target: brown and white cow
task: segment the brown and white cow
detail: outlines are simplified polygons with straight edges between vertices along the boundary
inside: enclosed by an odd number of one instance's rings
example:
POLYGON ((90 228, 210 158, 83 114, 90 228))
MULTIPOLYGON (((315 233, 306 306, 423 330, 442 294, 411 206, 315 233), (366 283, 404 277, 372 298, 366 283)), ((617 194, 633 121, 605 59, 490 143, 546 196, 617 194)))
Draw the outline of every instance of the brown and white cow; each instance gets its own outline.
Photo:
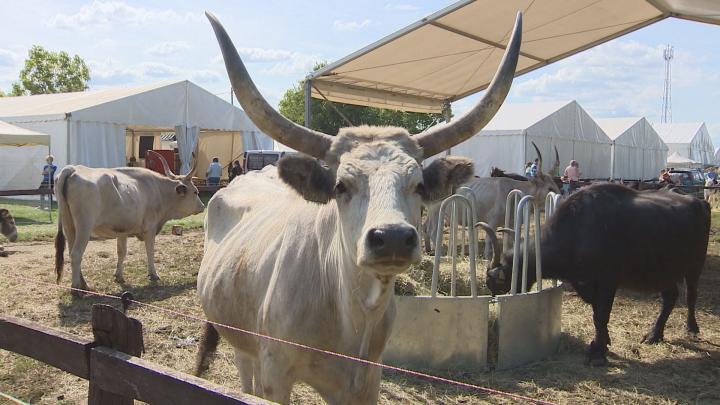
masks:
POLYGON ((111 169, 69 165, 62 169, 57 178, 55 191, 59 209, 58 222, 58 231, 55 242, 57 282, 62 278, 65 243, 67 237, 72 269, 72 287, 80 289, 88 288, 81 271, 82 258, 91 236, 105 238, 117 238, 118 257, 115 278, 119 282, 123 282, 123 264, 127 251, 127 238, 134 236, 145 243, 149 277, 153 282, 159 279, 154 266, 154 239, 168 220, 181 218, 204 211, 204 206, 191 179, 195 167, 185 176, 178 176, 172 173, 166 161, 160 156, 165 171, 165 175, 143 168, 128 167, 111 169))
MULTIPOLYGON (((450 124, 438 126, 413 137, 403 128, 362 126, 341 129, 337 136, 331 136, 296 125, 279 114, 259 95, 226 31, 214 16, 208 14, 222 51, 233 88, 244 110, 261 130, 278 141, 307 155, 285 156, 274 169, 242 176, 211 198, 206 219, 205 251, 198 277, 198 296, 208 320, 324 349, 375 361, 380 360, 394 320, 393 286, 396 276, 420 259, 418 227, 423 202, 441 199, 473 174, 472 162, 465 158, 443 157, 423 170, 422 161, 476 134, 494 115, 510 89, 520 47, 520 15, 497 75, 479 104, 450 124)), ((381 369, 319 353, 208 325, 198 356, 197 373, 202 372, 220 334, 232 344, 244 390, 286 404, 295 381, 303 381, 314 387, 329 404, 375 403, 378 397, 381 369)))

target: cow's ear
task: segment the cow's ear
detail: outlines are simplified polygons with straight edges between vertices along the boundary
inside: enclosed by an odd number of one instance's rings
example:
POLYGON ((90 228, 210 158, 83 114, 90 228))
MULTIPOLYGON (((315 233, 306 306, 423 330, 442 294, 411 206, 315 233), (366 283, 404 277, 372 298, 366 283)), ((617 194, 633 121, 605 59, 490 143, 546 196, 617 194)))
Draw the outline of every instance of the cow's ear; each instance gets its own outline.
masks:
POLYGON ((449 196, 455 189, 473 176, 474 172, 474 166, 472 160, 462 157, 448 156, 434 160, 428 167, 423 170, 423 180, 424 186, 421 192, 423 200, 427 203, 440 200, 449 196))
POLYGON ((183 184, 178 184, 175 189, 178 195, 185 196, 188 190, 187 186, 183 184))
POLYGON ((9 212, 7 209, 0 209, 0 218, 6 218, 8 216, 9 212))
POLYGON ((299 193, 306 200, 323 204, 331 200, 334 196, 335 174, 332 170, 324 166, 316 159, 306 155, 296 154, 298 155, 288 155, 282 158, 278 163, 278 172, 281 179, 299 193))

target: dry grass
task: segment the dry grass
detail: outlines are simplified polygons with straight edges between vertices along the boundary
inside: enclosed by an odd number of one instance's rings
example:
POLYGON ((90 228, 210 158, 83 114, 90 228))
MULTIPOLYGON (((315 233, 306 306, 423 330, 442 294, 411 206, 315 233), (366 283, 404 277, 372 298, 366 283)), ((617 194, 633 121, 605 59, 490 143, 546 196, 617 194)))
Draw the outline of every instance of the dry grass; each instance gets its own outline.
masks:
MULTIPOLYGON (((687 339, 684 333, 685 306, 681 304, 673 313, 668 323, 665 343, 651 346, 638 343, 657 314, 659 306, 656 296, 622 293, 617 297, 610 325, 612 343, 609 367, 594 368, 584 365, 584 352, 593 332, 591 309, 571 293, 565 293, 563 309, 563 335, 559 353, 548 360, 511 371, 483 373, 434 372, 456 379, 559 403, 643 403, 663 404, 678 403, 720 403, 717 386, 720 376, 720 237, 712 234, 707 267, 702 277, 698 316, 701 333, 698 340, 687 339)), ((90 243, 84 264, 86 280, 98 291, 116 294, 126 290, 132 291, 137 300, 182 310, 197 315, 202 315, 195 293, 195 281, 202 253, 202 232, 192 230, 181 237, 162 235, 158 238, 156 260, 161 281, 157 286, 150 285, 146 277, 144 249, 139 241, 130 240, 125 277, 128 285, 121 286, 112 281, 116 255, 114 241, 96 241, 90 243)), ((90 305, 100 302, 118 304, 101 298, 71 299, 69 292, 15 280, 14 275, 50 283, 54 281, 52 244, 46 241, 6 245, 14 253, 8 258, 0 258, 0 309, 2 313, 31 320, 89 338, 90 305)), ((0 351, 0 390, 33 403, 44 404, 80 404, 86 402, 87 382, 34 361, 8 352, 0 351)), ((144 308, 132 308, 130 313, 144 323, 146 352, 144 358, 186 372, 191 369, 201 328, 196 322, 175 318, 144 308)), ((509 403, 513 401, 386 372, 383 377, 380 403, 460 403, 464 404, 509 403)), ((223 345, 206 378, 234 389, 240 389, 229 346, 223 345)), ((431 273, 425 263, 411 271, 401 285, 416 292, 426 293, 431 273)), ((300 404, 322 403, 312 389, 300 384, 295 389, 292 402, 300 404)), ((441 291, 447 288, 447 270, 441 278, 441 291)), ((69 285, 69 274, 65 274, 62 285, 69 285)), ((460 282, 459 291, 468 286, 460 282)))

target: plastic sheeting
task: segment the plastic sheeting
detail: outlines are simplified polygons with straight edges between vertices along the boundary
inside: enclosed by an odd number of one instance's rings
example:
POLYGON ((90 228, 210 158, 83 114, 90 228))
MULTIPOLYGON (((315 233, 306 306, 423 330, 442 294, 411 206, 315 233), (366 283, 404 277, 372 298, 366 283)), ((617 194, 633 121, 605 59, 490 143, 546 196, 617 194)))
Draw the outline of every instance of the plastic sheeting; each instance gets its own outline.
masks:
POLYGON ((193 127, 187 128, 183 125, 175 126, 175 131, 181 163, 180 174, 187 174, 190 169, 189 165, 192 159, 192 153, 196 150, 198 141, 199 131, 199 127, 193 127))
POLYGON ((638 118, 609 118, 596 120, 598 124, 613 142, 612 150, 611 177, 626 179, 651 179, 657 177, 660 170, 666 167, 666 160, 668 148, 657 133, 646 119, 637 117, 638 118))
POLYGON ((549 170, 554 162, 554 147, 558 148, 561 172, 571 159, 579 161, 583 178, 610 178, 611 141, 598 125, 576 101, 522 104, 504 104, 490 123, 477 135, 451 149, 451 154, 468 157, 474 160, 476 175, 488 177, 492 166, 498 167, 511 172, 522 172, 526 162, 532 161, 537 157, 531 142, 538 145, 544 159, 544 170, 549 170))

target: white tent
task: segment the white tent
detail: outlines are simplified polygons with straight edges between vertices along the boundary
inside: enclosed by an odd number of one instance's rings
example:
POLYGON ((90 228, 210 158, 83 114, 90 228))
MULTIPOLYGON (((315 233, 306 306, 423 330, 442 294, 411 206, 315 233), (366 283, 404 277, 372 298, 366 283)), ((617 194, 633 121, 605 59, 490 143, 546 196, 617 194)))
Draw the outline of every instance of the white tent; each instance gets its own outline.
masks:
POLYGON ((690 168, 701 167, 702 163, 680 155, 678 152, 671 152, 667 159, 667 166, 675 168, 690 168))
MULTIPOLYGON (((162 133, 175 132, 183 168, 182 172, 187 172, 192 151, 196 149, 199 137, 200 166, 206 165, 210 157, 203 154, 221 155, 224 164, 241 154, 244 149, 272 149, 272 140, 260 132, 243 111, 187 80, 168 84, 156 84, 130 88, 113 88, 95 91, 0 98, 0 118, 21 127, 46 133, 52 137, 51 150, 60 169, 67 164, 81 164, 93 167, 111 167, 124 166, 131 155, 140 159, 147 148, 160 148, 162 133)), ((0 160, 7 156, 0 154, 0 160)))
POLYGON ((41 172, 45 156, 49 153, 50 143, 50 135, 28 130, 0 121, 0 189, 9 189, 20 190, 37 188, 40 184, 42 179, 41 172))
POLYGON ((660 170, 666 167, 666 161, 668 148, 657 133, 646 119, 641 117, 633 118, 614 118, 596 119, 598 124, 613 142, 611 162, 611 178, 636 179, 644 180, 657 177, 660 170))
POLYGON ((715 150, 705 123, 669 123, 665 124, 653 124, 654 128, 667 145, 670 153, 676 152, 681 156, 698 162, 704 165, 715 164, 715 150))
POLYGON ((549 170, 554 160, 554 147, 558 148, 561 172, 572 158, 580 163, 583 178, 608 178, 610 174, 611 141, 582 107, 575 101, 519 104, 504 104, 494 117, 480 133, 451 149, 451 154, 468 157, 474 160, 476 174, 480 176, 488 176, 492 165, 508 171, 521 172, 526 162, 534 160, 537 155, 531 143, 535 141, 544 157, 544 169, 549 170))

